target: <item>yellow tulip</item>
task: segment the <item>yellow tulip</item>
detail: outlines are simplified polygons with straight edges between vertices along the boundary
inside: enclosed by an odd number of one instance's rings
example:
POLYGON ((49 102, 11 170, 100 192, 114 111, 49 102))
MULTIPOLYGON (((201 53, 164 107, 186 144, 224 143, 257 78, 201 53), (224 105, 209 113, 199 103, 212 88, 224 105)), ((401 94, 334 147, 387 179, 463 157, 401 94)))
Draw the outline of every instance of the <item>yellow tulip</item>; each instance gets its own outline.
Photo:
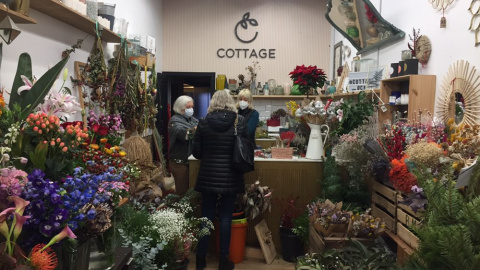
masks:
POLYGON ((122 150, 122 151, 119 152, 120 157, 125 157, 126 156, 126 152, 122 150))

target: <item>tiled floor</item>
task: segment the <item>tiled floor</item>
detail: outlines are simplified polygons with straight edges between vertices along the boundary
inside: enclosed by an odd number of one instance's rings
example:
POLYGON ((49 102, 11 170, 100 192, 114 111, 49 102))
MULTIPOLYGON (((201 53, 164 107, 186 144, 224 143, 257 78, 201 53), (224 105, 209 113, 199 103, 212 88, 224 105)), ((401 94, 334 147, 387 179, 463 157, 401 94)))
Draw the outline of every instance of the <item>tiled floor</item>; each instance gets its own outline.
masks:
MULTIPOLYGON (((277 258, 270 264, 266 264, 262 253, 260 249, 248 247, 247 246, 245 260, 240 263, 235 265, 235 270, 253 270, 257 269, 268 270, 291 270, 295 269, 294 264, 282 260, 281 255, 277 255, 277 258)), ((209 254, 207 257, 207 266, 204 270, 218 270, 218 261, 215 255, 209 254)), ((190 257, 190 261, 188 269, 193 270, 195 269, 195 254, 192 253, 190 257)))

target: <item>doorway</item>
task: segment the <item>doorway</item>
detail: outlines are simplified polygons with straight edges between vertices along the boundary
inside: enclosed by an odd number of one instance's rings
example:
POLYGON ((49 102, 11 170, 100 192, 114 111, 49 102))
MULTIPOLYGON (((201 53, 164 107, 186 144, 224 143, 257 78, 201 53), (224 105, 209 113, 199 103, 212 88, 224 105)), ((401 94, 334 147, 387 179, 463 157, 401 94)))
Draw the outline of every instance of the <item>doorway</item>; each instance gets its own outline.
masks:
POLYGON ((215 91, 215 72, 164 72, 162 73, 158 73, 158 83, 157 87, 158 91, 157 98, 158 109, 157 120, 157 128, 161 136, 164 138, 163 143, 163 151, 164 152, 168 161, 168 147, 169 142, 168 135, 168 124, 170 117, 174 114, 173 109, 173 105, 176 99, 182 95, 187 95, 193 98, 194 102, 194 117, 200 119, 206 115, 211 97, 215 91))

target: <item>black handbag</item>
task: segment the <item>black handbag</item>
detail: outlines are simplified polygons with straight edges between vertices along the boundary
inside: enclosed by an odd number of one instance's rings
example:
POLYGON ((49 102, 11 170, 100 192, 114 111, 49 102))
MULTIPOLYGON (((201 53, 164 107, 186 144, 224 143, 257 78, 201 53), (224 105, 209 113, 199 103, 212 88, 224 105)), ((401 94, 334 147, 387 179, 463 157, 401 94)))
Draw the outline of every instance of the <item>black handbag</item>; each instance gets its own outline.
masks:
POLYGON ((237 133, 238 115, 237 116, 234 127, 235 133, 235 141, 234 145, 232 162, 232 166, 234 170, 240 173, 246 173, 254 171, 254 145, 251 141, 237 133))

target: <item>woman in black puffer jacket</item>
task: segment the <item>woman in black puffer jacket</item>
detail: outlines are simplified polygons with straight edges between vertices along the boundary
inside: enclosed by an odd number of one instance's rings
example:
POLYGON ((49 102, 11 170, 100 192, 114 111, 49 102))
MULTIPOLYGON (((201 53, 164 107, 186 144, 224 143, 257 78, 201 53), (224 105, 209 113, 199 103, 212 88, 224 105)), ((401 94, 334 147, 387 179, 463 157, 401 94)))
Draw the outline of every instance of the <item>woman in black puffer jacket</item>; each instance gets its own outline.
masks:
MULTIPOLYGON (((193 154, 195 158, 200 159, 200 167, 195 189, 202 194, 202 215, 212 221, 215 217, 217 200, 219 204, 220 255, 221 255, 219 269, 234 269, 234 264, 228 260, 230 240, 232 215, 234 208, 235 197, 239 193, 243 193, 245 189, 243 174, 235 172, 232 168, 232 158, 235 139, 234 129, 235 121, 238 116, 237 132, 242 136, 247 137, 247 131, 246 124, 243 117, 237 115, 237 109, 234 101, 230 94, 223 90, 218 90, 213 96, 208 109, 208 113, 206 117, 200 120, 194 138, 193 154)), ((208 236, 201 239, 198 245, 196 261, 196 268, 199 269, 206 267, 206 253, 207 253, 209 237, 208 236)))

